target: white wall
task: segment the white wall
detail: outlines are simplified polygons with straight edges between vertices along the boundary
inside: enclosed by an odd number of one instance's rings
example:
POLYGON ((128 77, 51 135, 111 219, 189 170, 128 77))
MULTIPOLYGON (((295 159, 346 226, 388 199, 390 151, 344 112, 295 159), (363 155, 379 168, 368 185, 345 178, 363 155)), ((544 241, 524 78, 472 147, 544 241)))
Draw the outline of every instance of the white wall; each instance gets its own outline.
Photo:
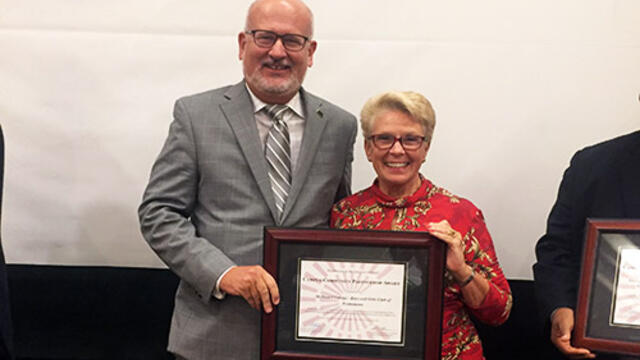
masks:
MULTIPOLYGON (((435 1, 413 0, 309 0, 315 14, 318 51, 304 86, 357 114, 366 98, 386 90, 416 90, 428 96, 438 113, 435 137, 423 171, 435 183, 471 200, 483 210, 507 277, 530 279, 534 244, 541 235, 563 171, 573 153, 584 146, 640 128, 640 4, 637 0, 435 1)), ((0 4, 0 119, 7 139, 3 220, 3 245, 9 262, 45 264, 101 264, 135 266, 162 266, 139 234, 136 210, 152 164, 166 136, 174 100, 179 96, 237 82, 241 77, 236 41, 249 1, 3 0, 0 4)), ((368 186, 375 176, 357 140, 353 190, 368 186)))

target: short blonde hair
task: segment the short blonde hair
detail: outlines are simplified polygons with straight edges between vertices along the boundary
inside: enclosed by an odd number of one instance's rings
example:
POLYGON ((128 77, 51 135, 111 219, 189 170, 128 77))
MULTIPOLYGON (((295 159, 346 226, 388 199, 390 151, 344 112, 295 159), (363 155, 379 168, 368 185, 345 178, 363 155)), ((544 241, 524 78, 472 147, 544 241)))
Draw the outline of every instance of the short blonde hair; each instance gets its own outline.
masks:
POLYGON ((431 140, 435 126, 435 113, 428 99, 419 93, 408 91, 403 92, 395 91, 391 91, 370 98, 365 104, 360 115, 362 132, 366 140, 371 134, 371 130, 378 115, 386 110, 396 110, 401 111, 409 115, 423 127, 425 136, 427 143, 431 140))

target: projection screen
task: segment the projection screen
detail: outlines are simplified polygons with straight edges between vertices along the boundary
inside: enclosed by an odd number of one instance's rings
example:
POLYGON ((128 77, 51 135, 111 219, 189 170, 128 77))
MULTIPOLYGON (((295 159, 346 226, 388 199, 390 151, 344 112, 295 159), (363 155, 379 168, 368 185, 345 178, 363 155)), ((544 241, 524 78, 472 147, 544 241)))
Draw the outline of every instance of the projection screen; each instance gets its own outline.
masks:
MULTIPOLYGON (((427 96, 435 106, 437 122, 433 142, 421 172, 434 183, 474 202, 483 212, 507 277, 530 279, 536 240, 541 236, 563 172, 572 154, 581 148, 640 128, 640 2, 633 0, 508 1, 338 0, 309 0, 315 15, 315 36, 319 46, 304 84, 305 88, 357 114, 367 98, 387 90, 415 90, 427 96)), ((2 240, 7 259, 11 263, 156 267, 163 266, 140 235, 136 211, 152 165, 167 134, 174 101, 181 96, 239 82, 242 77, 236 35, 242 30, 249 1, 113 1, 7 0, 0 3, 0 119, 6 138, 5 184, 2 214, 2 240)), ((364 155, 361 134, 355 148, 353 191, 369 186, 376 176, 364 155)))

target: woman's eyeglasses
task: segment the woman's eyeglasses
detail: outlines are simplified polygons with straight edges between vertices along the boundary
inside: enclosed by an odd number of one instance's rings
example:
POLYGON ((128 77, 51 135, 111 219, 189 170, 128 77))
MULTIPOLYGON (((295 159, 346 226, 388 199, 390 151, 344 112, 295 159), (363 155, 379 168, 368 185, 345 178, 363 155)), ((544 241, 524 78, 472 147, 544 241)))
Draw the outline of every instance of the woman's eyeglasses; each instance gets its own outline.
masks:
POLYGON ((405 150, 417 150, 422 144, 427 139, 423 136, 413 135, 406 135, 398 137, 388 134, 378 134, 376 135, 372 135, 367 138, 369 140, 374 144, 374 146, 381 150, 386 150, 392 148, 396 142, 400 142, 400 143, 405 150))

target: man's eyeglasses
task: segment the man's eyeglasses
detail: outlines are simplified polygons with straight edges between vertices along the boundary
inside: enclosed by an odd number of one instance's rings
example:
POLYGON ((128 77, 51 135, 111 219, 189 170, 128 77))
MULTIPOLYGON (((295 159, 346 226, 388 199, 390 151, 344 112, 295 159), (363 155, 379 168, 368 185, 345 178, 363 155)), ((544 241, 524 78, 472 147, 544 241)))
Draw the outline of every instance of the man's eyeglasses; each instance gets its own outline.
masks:
POLYGON ((417 150, 422 144, 427 139, 423 136, 413 135, 406 135, 399 137, 395 137, 389 134, 379 134, 375 135, 371 135, 366 139, 371 140, 374 146, 381 150, 387 150, 393 147, 396 142, 400 142, 400 143, 405 150, 417 150))
POLYGON ((254 42, 258 47, 265 48, 271 48, 275 44, 278 39, 281 39, 283 46, 290 51, 299 51, 303 49, 309 39, 309 38, 302 35, 294 34, 283 34, 281 35, 271 31, 263 30, 250 30, 245 33, 252 35, 254 42))

